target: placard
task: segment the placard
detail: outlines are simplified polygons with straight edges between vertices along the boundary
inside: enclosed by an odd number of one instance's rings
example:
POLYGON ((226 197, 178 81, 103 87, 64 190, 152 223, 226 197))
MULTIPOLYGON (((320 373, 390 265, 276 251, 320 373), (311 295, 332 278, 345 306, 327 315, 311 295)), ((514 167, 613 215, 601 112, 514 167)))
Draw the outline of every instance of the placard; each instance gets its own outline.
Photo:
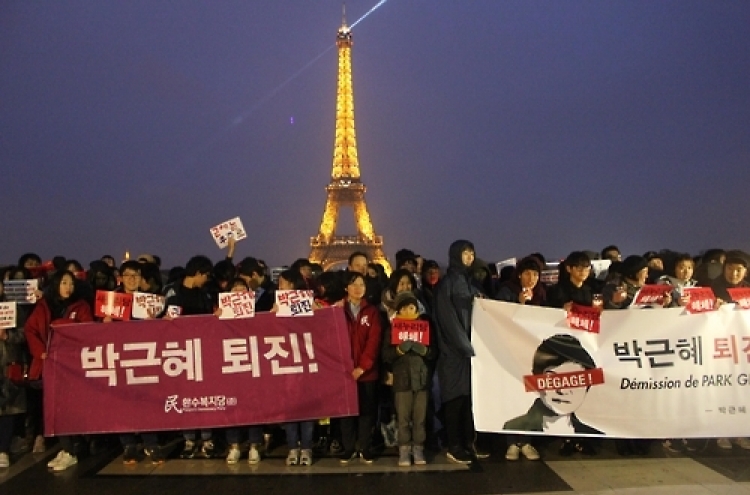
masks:
POLYGON ((239 217, 236 217, 211 228, 210 232, 220 249, 227 247, 230 236, 239 241, 247 237, 245 230, 239 217))
POLYGON ((313 310, 314 294, 312 290, 277 290, 275 293, 277 309, 276 316, 282 317, 312 316, 313 310))
POLYGON ((671 293, 674 289, 672 286, 664 284, 660 284, 656 285, 646 285, 642 286, 635 296, 630 307, 639 308, 650 306, 661 306, 666 295, 671 293))
POLYGON ((0 329, 16 328, 17 324, 17 306, 15 301, 11 302, 4 302, 0 303, 0 329))
POLYGON ((707 287, 690 287, 683 289, 683 297, 688 297, 688 302, 685 308, 686 312, 691 313, 701 313, 715 311, 717 308, 715 295, 711 289, 707 287))
POLYGON ((572 329, 593 333, 599 333, 600 329, 600 324, 601 310, 597 308, 588 306, 580 305, 573 303, 567 314, 567 324, 572 329))
POLYGON ((95 316, 102 318, 109 317, 115 320, 130 320, 133 301, 133 295, 111 291, 97 291, 94 304, 95 316))
POLYGON ((428 347, 430 343, 429 321, 417 319, 409 320, 398 318, 394 318, 391 322, 391 344, 396 345, 406 341, 418 342, 428 347))
POLYGON ((220 319, 232 319, 251 318, 255 316, 255 293, 252 291, 233 291, 231 292, 224 292, 219 294, 219 307, 221 310, 220 319))
POLYGON ((139 292, 134 292, 133 297, 132 318, 142 320, 155 318, 164 311, 165 301, 165 297, 158 294, 139 292))
POLYGON ((39 288, 39 283, 38 279, 12 279, 3 282, 5 296, 7 301, 14 301, 20 304, 33 304, 37 302, 36 293, 39 288))

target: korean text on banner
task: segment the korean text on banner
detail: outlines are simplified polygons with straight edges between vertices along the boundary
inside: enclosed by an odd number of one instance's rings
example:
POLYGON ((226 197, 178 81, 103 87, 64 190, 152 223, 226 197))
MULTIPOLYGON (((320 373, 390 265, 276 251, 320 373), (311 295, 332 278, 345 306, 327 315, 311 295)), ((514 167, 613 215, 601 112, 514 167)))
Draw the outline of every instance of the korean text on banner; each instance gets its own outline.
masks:
POLYGON ((44 370, 45 431, 46 435, 175 430, 275 423, 354 415, 358 413, 356 381, 351 378, 353 365, 346 321, 342 308, 319 309, 311 318, 277 318, 271 313, 257 314, 254 318, 221 320, 211 315, 182 317, 171 320, 131 321, 108 325, 89 323, 53 327, 53 335, 44 370))
POLYGON ((476 355, 472 360, 472 381, 475 424, 479 431, 513 432, 555 435, 608 436, 623 438, 670 438, 743 437, 748 435, 750 371, 750 311, 736 311, 733 304, 724 305, 713 311, 691 314, 682 308, 615 310, 601 312, 599 333, 571 327, 563 310, 479 299, 474 302, 472 342, 476 355))

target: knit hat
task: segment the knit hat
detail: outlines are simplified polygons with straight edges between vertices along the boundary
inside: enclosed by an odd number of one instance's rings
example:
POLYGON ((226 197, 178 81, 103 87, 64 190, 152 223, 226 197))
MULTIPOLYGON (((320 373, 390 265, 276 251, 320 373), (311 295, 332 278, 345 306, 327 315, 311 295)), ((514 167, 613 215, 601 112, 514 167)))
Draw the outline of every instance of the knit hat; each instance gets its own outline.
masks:
POLYGON ((410 304, 412 304, 419 309, 418 301, 416 297, 413 293, 409 291, 398 293, 394 299, 393 306, 397 312, 402 308, 410 304))

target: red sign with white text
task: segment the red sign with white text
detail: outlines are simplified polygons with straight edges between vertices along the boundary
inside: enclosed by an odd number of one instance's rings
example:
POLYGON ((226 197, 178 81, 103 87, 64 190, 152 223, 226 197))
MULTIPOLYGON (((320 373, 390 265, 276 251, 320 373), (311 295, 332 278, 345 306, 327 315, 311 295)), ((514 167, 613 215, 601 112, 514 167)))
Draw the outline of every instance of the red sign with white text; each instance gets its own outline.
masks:
POLYGON ((94 304, 95 316, 102 318, 107 317, 117 320, 130 320, 133 302, 133 298, 132 294, 120 293, 109 291, 97 291, 94 304))
POLYGON ((429 347, 430 341, 429 322, 424 320, 410 320, 394 318, 391 323, 391 344, 397 345, 403 342, 408 341, 418 342, 429 347))
POLYGON ((173 430, 281 423, 358 414, 357 383, 351 376, 353 364, 346 320, 342 308, 324 308, 308 318, 277 318, 271 313, 259 313, 254 318, 222 320, 212 315, 186 316, 170 320, 136 320, 110 325, 96 323, 74 324, 54 327, 43 375, 46 435, 173 430))
POLYGON ((580 305, 573 303, 571 308, 567 315, 568 326, 573 329, 585 331, 591 333, 599 333, 600 329, 600 321, 601 311, 598 309, 593 307, 580 305))
POLYGON ((643 285, 635 296, 631 306, 645 306, 662 305, 666 295, 671 293, 674 288, 670 285, 663 284, 659 285, 643 285))
POLYGON ((692 287, 683 289, 683 295, 688 297, 689 300, 686 306, 686 311, 689 313, 700 313, 717 310, 716 298, 712 290, 706 287, 692 287))
POLYGON ((548 373, 537 375, 525 375, 524 380, 525 390, 528 392, 536 392, 546 390, 556 390, 587 387, 604 383, 604 376, 602 368, 594 368, 578 372, 560 373, 548 373))
POLYGON ((737 308, 745 310, 750 309, 750 288, 742 287, 735 288, 728 288, 727 290, 732 299, 736 304, 737 308))

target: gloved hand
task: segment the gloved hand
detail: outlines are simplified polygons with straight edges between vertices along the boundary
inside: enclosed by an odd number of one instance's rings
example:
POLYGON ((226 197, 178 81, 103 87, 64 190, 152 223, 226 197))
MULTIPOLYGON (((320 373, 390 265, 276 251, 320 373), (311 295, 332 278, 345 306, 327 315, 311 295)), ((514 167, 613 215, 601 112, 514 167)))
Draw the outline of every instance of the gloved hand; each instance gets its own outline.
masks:
POLYGON ((417 354, 421 356, 425 356, 427 354, 428 350, 426 346, 418 342, 413 342, 411 346, 411 350, 417 354))
POLYGON ((397 348, 399 352, 403 355, 407 353, 412 349, 412 345, 415 344, 411 341, 405 341, 401 343, 400 343, 397 348))

